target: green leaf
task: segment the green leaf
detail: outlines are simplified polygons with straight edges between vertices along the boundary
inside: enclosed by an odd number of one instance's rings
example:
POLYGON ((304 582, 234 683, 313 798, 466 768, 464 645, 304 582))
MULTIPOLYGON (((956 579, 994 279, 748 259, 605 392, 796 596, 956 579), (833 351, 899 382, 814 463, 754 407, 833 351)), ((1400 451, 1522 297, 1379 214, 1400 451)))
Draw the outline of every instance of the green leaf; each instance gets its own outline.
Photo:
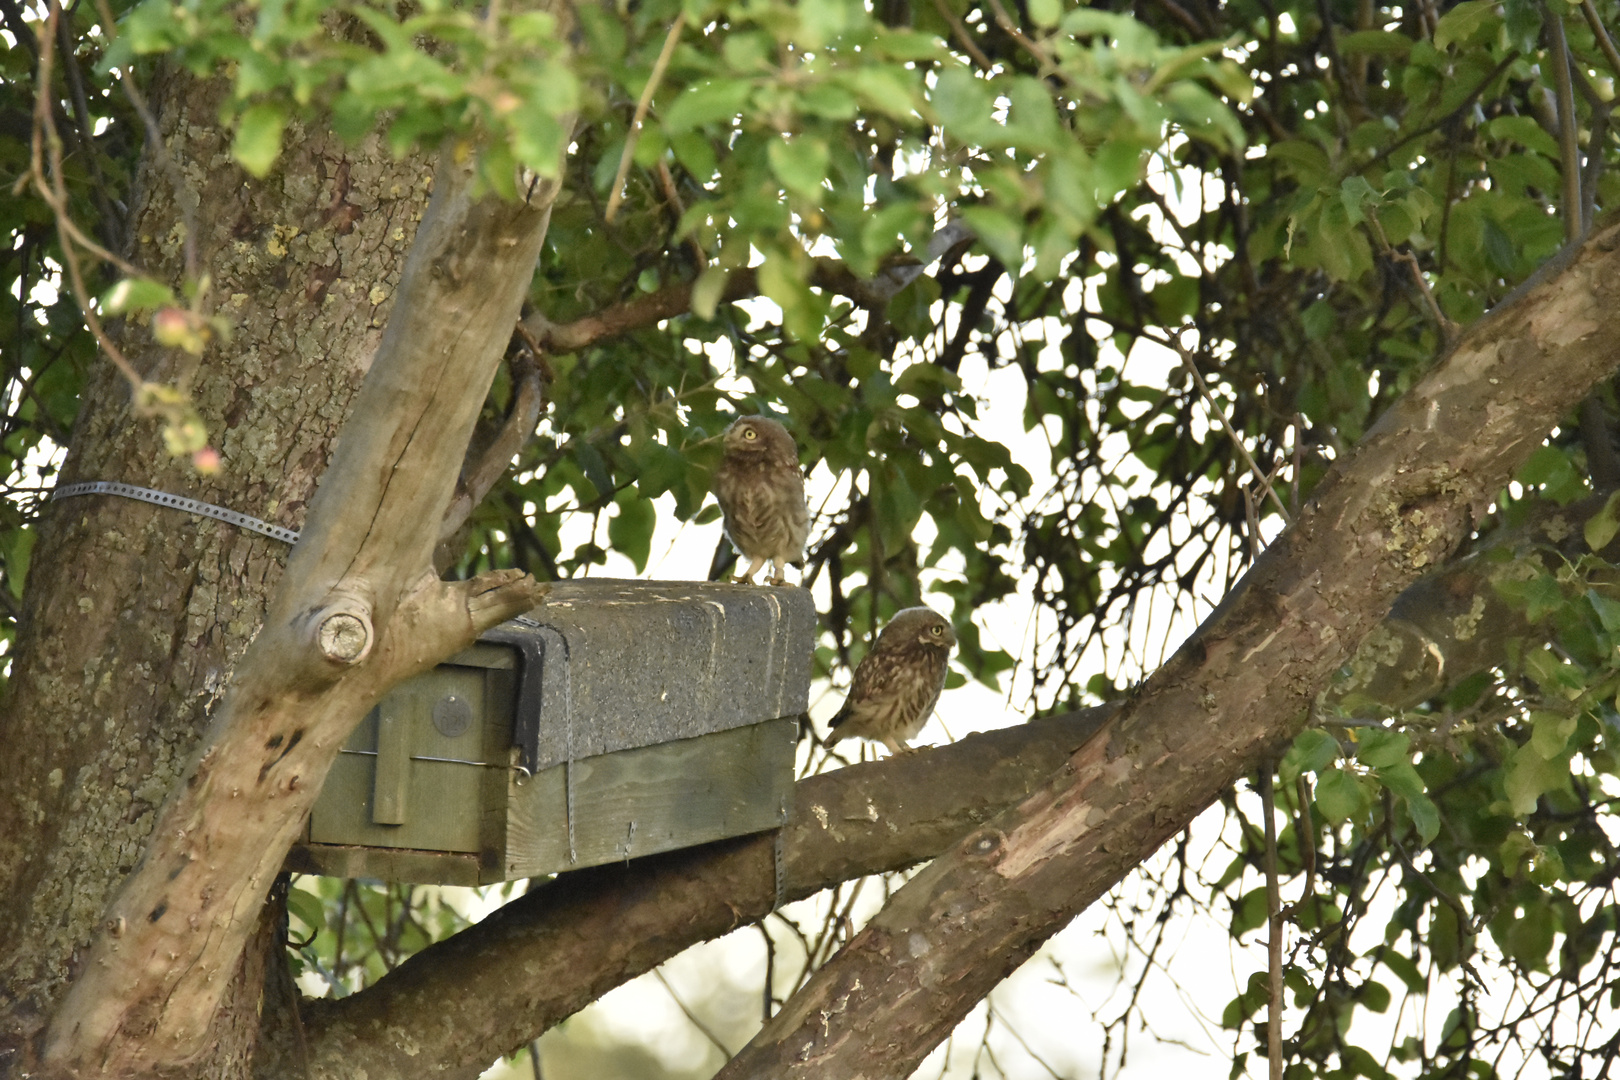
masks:
POLYGON ((1382 728, 1366 728, 1358 733, 1357 759, 1372 768, 1383 768, 1410 761, 1410 738, 1404 733, 1382 728))
POLYGON ((1379 962, 1397 976, 1411 993, 1425 993, 1427 989, 1427 981, 1415 962, 1394 948, 1385 946, 1379 953, 1379 962))
POLYGON ((608 521, 608 536, 613 549, 631 559, 638 574, 645 571, 656 522, 656 508, 650 499, 643 498, 632 492, 624 492, 618 497, 616 514, 608 521))
POLYGON ((1541 757, 1550 761, 1562 754, 1577 726, 1577 716, 1548 711, 1531 711, 1532 736, 1529 744, 1541 757))
POLYGON ((946 51, 939 38, 932 34, 916 31, 882 28, 877 39, 877 44, 882 53, 892 59, 903 61, 921 61, 944 60, 946 51))
POLYGON ((121 280, 100 297, 100 306, 104 313, 110 315, 123 315, 133 311, 152 310, 177 303, 171 289, 151 279, 136 277, 121 280))
POLYGON ((676 450, 654 438, 643 439, 636 451, 637 489, 645 501, 677 488, 687 478, 688 464, 685 457, 676 450))
POLYGON ((0 536, 0 539, 6 540, 4 554, 4 568, 8 588, 15 599, 21 599, 31 561, 31 556, 36 536, 35 530, 26 526, 9 531, 9 536, 0 536))
POLYGON ((1315 796, 1316 807, 1330 821, 1336 823, 1341 822, 1361 813, 1367 805, 1366 794, 1361 785, 1354 777, 1340 769, 1334 768, 1322 773, 1316 787, 1315 796))
POLYGON ((1362 208, 1368 204, 1376 205, 1380 201, 1380 197, 1363 176, 1356 174, 1345 179, 1340 186, 1340 199, 1351 225, 1359 225, 1366 219, 1362 208))
POLYGON ((1378 780, 1387 788, 1402 799, 1424 845, 1428 844, 1438 835, 1440 822, 1438 809, 1426 793, 1421 777, 1409 762, 1404 762, 1377 769, 1378 780))
POLYGON ((1504 786, 1513 814, 1523 817, 1535 811, 1539 797, 1549 791, 1565 786, 1568 781, 1568 773, 1561 763, 1548 760, 1529 746, 1517 748, 1503 780, 1504 786))
POLYGON ((1556 930, 1556 920, 1548 917, 1548 913, 1535 911, 1512 921, 1505 934, 1498 935, 1498 942, 1509 956, 1526 966, 1536 970, 1545 970, 1547 957, 1553 943, 1556 930))
POLYGON ((1268 888, 1262 885, 1250 890, 1233 903, 1233 918, 1230 929, 1232 935, 1236 937, 1265 924, 1268 917, 1268 888))
POLYGON ((517 160, 541 176, 553 180, 559 175, 565 130, 553 115, 539 108, 519 108, 512 119, 511 151, 517 160))
POLYGON ((1464 43, 1490 20, 1496 19, 1496 0, 1465 0, 1453 7, 1438 21, 1433 37, 1433 46, 1438 49, 1444 49, 1455 43, 1464 43))
POLYGON ((992 117, 995 107, 995 97, 992 88, 968 69, 961 67, 950 67, 940 74, 929 100, 944 126, 957 138, 969 142, 1000 140, 1000 132, 992 117))
MULTIPOLYGON (((1563 608, 1566 602, 1563 591, 1556 578, 1549 574, 1542 573, 1524 583, 1520 594, 1525 607, 1526 618, 1533 623, 1540 622, 1550 614, 1563 608)), ((1551 662, 1551 657, 1543 651, 1532 655, 1536 659, 1526 661, 1539 668, 1537 661, 1551 662)), ((1562 680, 1549 676, 1545 679, 1549 687, 1562 680)), ((1547 667, 1546 672, 1556 671, 1556 667, 1547 667)))
POLYGON ((242 114, 231 152, 241 166, 254 177, 261 178, 267 175, 279 155, 282 137, 287 118, 283 109, 275 104, 267 102, 253 105, 242 114))
POLYGON ((1598 616, 1604 630, 1612 634, 1620 632, 1620 603, 1606 597, 1594 590, 1587 590, 1586 599, 1598 616))
POLYGON ((826 177, 829 154, 827 144, 819 139, 801 136, 791 140, 774 139, 766 146, 767 158, 775 175, 787 190, 808 200, 818 201, 823 194, 822 185, 826 177))
POLYGON ((751 96, 754 88, 749 80, 733 78, 703 80, 683 91, 663 114, 663 126, 667 135, 672 137, 699 127, 730 121, 739 115, 751 96))
POLYGON ((1585 522, 1583 533, 1587 546, 1592 552, 1599 552, 1606 548, 1620 529, 1620 490, 1609 496, 1600 510, 1585 522))
POLYGON ((1023 236, 1019 223, 1008 214, 986 206, 976 206, 963 209, 962 218, 974 231, 983 245, 1006 267, 1015 270, 1021 266, 1023 261, 1023 236))
POLYGON ((723 296, 729 273, 726 269, 717 265, 712 265, 704 270, 693 286, 691 300, 691 311, 701 319, 712 320, 723 296))
POLYGON ((1028 0, 1027 7, 1030 18, 1036 25, 1044 28, 1056 25, 1062 14, 1062 5, 1059 0, 1028 0))
POLYGON ((1321 729, 1309 728, 1300 732, 1280 764, 1280 773, 1285 780, 1290 780, 1305 772, 1319 772, 1329 767, 1338 758, 1339 748, 1338 741, 1321 729))
POLYGON ((1567 871, 1561 855, 1557 849, 1549 846, 1538 848, 1532 863, 1530 877, 1533 882, 1543 887, 1549 888, 1556 885, 1565 878, 1567 871))
POLYGON ((289 913, 296 917, 312 930, 320 930, 326 927, 325 909, 320 898, 305 889, 294 887, 287 891, 286 907, 289 913))

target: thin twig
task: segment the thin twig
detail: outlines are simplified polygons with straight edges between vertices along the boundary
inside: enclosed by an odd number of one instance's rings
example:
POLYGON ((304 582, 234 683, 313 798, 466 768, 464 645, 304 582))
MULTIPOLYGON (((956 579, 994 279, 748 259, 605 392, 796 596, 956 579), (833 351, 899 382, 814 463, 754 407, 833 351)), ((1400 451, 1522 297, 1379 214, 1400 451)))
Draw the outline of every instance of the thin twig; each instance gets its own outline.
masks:
POLYGON ((993 67, 992 62, 972 39, 965 25, 949 6, 946 0, 933 0, 935 8, 951 27, 954 35, 963 48, 981 69, 989 73, 993 67))
POLYGON ((1590 232, 1594 225, 1598 187, 1606 161, 1604 150, 1610 126, 1610 112, 1600 110, 1593 119, 1588 140, 1587 163, 1582 175, 1583 200, 1581 210, 1581 218, 1583 234, 1590 232))
POLYGON ((107 187, 99 156, 93 142, 93 128, 82 73, 73 50, 73 44, 66 21, 59 21, 57 27, 57 45, 60 51, 63 71, 67 78, 74 114, 73 136, 77 152, 83 156, 91 173, 92 190, 97 210, 101 216, 101 238, 109 249, 120 246, 120 224, 107 194, 107 187))
POLYGON ((63 266, 68 270, 70 288, 94 337, 139 397, 145 382, 120 350, 108 338, 90 301, 75 243, 97 257, 112 262, 130 274, 134 269, 84 236, 68 214, 68 198, 63 177, 60 137, 56 130, 51 107, 51 85, 57 28, 61 15, 60 0, 49 0, 46 31, 38 37, 39 61, 29 177, 41 197, 52 209, 58 229, 63 266))
POLYGON ((622 191, 644 121, 654 94, 664 74, 685 24, 686 16, 683 9, 671 26, 661 50, 641 94, 625 144, 604 215, 605 222, 612 223, 622 200, 622 191))
POLYGON ((1582 0, 1581 10, 1601 50, 1607 58, 1613 73, 1620 78, 1620 52, 1598 16, 1592 0, 1582 0))
POLYGON ((1183 365, 1193 378, 1194 383, 1208 407, 1219 420, 1223 428, 1258 483, 1270 498, 1273 504, 1285 523, 1290 523, 1292 518, 1267 477, 1260 469, 1222 409, 1214 399, 1191 354, 1174 335, 1165 339, 1180 355, 1183 365))
POLYGON ((1589 478, 1594 490, 1600 493, 1620 488, 1620 455, 1616 454, 1607 415, 1597 395, 1593 393, 1582 402, 1579 413, 1579 431, 1586 453, 1589 478))
POLYGON ((660 968, 653 968, 653 974, 664 987, 680 1010, 698 1031, 721 1052, 728 1062, 734 1055, 719 1038, 687 1005, 669 982, 660 968))
POLYGON ((1548 44, 1549 59, 1553 74, 1558 115, 1563 197, 1561 209, 1566 240, 1574 244, 1582 237, 1582 221, 1581 174, 1569 55, 1562 19, 1543 4, 1543 22, 1548 44))
POLYGON ((1268 919, 1268 995, 1267 1038, 1271 1080, 1282 1080, 1282 1044, 1281 1036, 1283 985, 1281 961, 1282 955, 1282 919, 1278 876, 1273 779, 1274 762, 1268 759, 1261 764, 1259 775, 1259 793, 1262 801, 1265 846, 1264 857, 1268 919))
POLYGON ((1046 1070, 1048 1074, 1056 1080, 1061 1080, 1061 1074, 1031 1046, 1027 1040, 1013 1025, 1010 1021, 995 1005, 992 997, 986 997, 986 1006, 991 1016, 1002 1025, 1008 1033, 1033 1060, 1046 1070))
POLYGON ((1511 50, 1473 89, 1458 105, 1445 115, 1411 132, 1387 146, 1360 168, 1363 173, 1387 159, 1398 150, 1414 140, 1441 129, 1472 110, 1476 102, 1490 84, 1510 68, 1519 57, 1519 50, 1511 50))
MULTIPOLYGON (((174 202, 180 213, 183 230, 183 252, 187 280, 196 282, 200 275, 196 247, 197 230, 194 209, 190 201, 182 197, 185 184, 182 174, 168 151, 156 119, 147 104, 129 68, 119 70, 119 84, 143 124, 148 144, 159 166, 171 184, 174 194, 174 202)), ((110 44, 117 36, 116 22, 106 0, 95 0, 102 29, 110 44)))
MULTIPOLYGON (((684 217, 686 209, 668 164, 660 158, 656 166, 657 174, 665 196, 674 213, 677 226, 684 217)), ((686 243, 694 258, 697 267, 706 268, 709 262, 708 256, 694 232, 686 237, 686 243)))
POLYGON ((762 1023, 768 1024, 772 1017, 772 1012, 775 1001, 773 991, 776 950, 774 940, 764 920, 756 924, 764 940, 766 956, 763 990, 762 1023))
POLYGON ((1050 69, 1055 66, 1048 52, 1037 42, 1026 35, 1018 25, 1014 23, 999 0, 990 0, 994 18, 998 26, 1021 47, 1038 61, 1044 69, 1050 69))
POLYGON ((1370 227, 1381 253, 1392 260, 1408 265, 1411 276, 1442 336, 1442 347, 1451 341, 1459 328, 1457 324, 1444 315, 1415 255, 1408 250, 1397 250, 1390 243, 1376 214, 1368 214, 1365 219, 1370 227))

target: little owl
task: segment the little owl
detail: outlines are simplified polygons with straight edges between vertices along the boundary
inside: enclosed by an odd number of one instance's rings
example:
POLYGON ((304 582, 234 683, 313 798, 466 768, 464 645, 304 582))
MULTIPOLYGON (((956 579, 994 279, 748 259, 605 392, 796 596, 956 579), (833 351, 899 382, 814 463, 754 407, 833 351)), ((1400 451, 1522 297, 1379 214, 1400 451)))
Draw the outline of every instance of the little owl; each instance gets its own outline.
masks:
POLYGON ((788 564, 802 565, 808 530, 808 515, 796 445, 789 431, 779 422, 757 415, 740 417, 729 426, 723 437, 723 459, 713 475, 713 489, 723 514, 725 532, 740 554, 748 559, 748 567, 735 580, 752 582, 761 567, 770 562, 773 570, 766 583, 784 585, 783 568, 788 564))
POLYGON ((846 737, 860 736, 882 742, 893 755, 909 749, 907 741, 918 733, 933 711, 943 687, 950 653, 958 640, 949 621, 928 607, 912 607, 898 612, 883 629, 874 645, 857 666, 850 691, 841 710, 832 718, 828 746, 846 737))

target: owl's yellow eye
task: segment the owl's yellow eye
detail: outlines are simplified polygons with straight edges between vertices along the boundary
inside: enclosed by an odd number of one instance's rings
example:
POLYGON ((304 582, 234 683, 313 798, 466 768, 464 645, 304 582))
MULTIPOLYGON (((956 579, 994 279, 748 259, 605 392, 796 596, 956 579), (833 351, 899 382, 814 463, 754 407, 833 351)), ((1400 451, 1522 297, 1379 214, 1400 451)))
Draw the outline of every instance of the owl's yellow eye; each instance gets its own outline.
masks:
POLYGON ((935 625, 931 627, 931 633, 937 637, 942 636, 943 632, 943 627, 939 625, 935 625))
POLYGON ((743 436, 745 439, 752 440, 757 439, 758 435, 756 430, 752 428, 745 428, 743 432, 743 436))

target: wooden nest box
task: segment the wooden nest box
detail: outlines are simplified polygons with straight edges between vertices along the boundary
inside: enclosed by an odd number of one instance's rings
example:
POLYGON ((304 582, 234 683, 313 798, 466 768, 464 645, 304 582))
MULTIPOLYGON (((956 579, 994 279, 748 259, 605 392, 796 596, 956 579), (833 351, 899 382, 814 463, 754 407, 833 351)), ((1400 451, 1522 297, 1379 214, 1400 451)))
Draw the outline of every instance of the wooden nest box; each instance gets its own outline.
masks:
POLYGON ((485 635, 473 647, 391 691, 356 729, 334 764, 287 866, 293 871, 396 881, 472 885, 543 875, 780 827, 786 819, 791 797, 798 717, 806 710, 816 616, 810 596, 804 589, 693 583, 580 580, 557 584, 542 607, 485 635))

